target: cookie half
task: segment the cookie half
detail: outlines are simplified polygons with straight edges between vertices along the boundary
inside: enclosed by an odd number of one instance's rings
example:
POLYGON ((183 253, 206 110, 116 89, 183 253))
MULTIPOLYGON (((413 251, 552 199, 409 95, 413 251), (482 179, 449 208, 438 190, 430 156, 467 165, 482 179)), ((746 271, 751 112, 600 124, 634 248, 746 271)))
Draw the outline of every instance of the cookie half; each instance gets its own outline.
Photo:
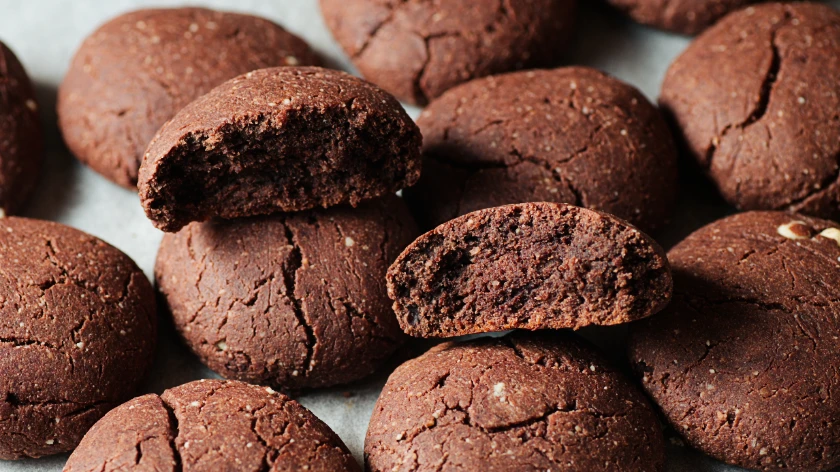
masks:
POLYGON ((415 182, 419 175, 421 136, 417 127, 394 98, 372 85, 345 73, 318 68, 297 68, 285 67, 254 71, 227 82, 187 106, 160 130, 148 148, 140 173, 140 198, 147 215, 158 228, 168 232, 176 231, 191 221, 203 221, 212 217, 233 218, 329 206, 345 203, 355 206, 364 200, 392 193, 415 182))
POLYGON ((42 163, 44 147, 42 126, 40 122, 34 88, 24 68, 10 49, 0 42, 0 217, 16 213, 28 199, 36 185, 42 163))
POLYGON ((840 411, 840 398, 832 393, 840 390, 840 352, 837 348, 840 337, 840 227, 835 222, 776 212, 748 212, 722 219, 696 231, 668 252, 674 275, 674 300, 663 313, 633 326, 630 341, 630 357, 646 389, 678 433, 682 434, 690 445, 722 461, 752 470, 828 470, 840 466, 840 429, 836 426, 840 411))
POLYGON ((568 67, 551 70, 537 70, 505 74, 472 81, 450 90, 429 105, 417 120, 423 134, 424 169, 418 184, 405 190, 406 197, 423 228, 429 229, 471 211, 507 204, 535 201, 562 202, 608 212, 650 231, 663 227, 673 211, 677 192, 677 151, 667 126, 656 108, 635 88, 594 69, 582 67, 568 67))
POLYGON ((365 442, 366 469, 372 472, 400 470, 427 472, 442 470, 471 471, 518 471, 529 472, 572 469, 597 472, 618 470, 661 471, 664 467, 664 441, 656 415, 640 391, 600 358, 599 354, 570 334, 561 332, 519 333, 501 338, 442 344, 397 368, 388 380, 374 408, 365 442))
POLYGON ((206 365, 225 377, 292 390, 348 383, 368 375, 383 363, 404 341, 382 281, 389 265, 418 233, 404 203, 394 195, 358 206, 306 211, 293 214, 191 224, 176 234, 164 235, 155 269, 158 288, 181 336, 206 365))
POLYGON ((0 459, 8 460, 49 455, 72 450, 91 426, 108 411, 133 395, 153 361, 157 325, 154 293, 146 276, 128 256, 98 239, 60 224, 14 217, 0 218, 0 459))
POLYGON ((687 151, 715 184, 724 198, 739 209, 793 211, 836 220, 840 217, 840 94, 840 12, 827 5, 810 2, 760 4, 730 14, 695 40, 670 67, 663 82, 660 103, 672 120, 687 151))
POLYGON ((67 146, 78 159, 113 182, 131 189, 136 189, 139 169, 146 147, 160 127, 190 102, 227 80, 256 69, 289 65, 319 65, 321 61, 304 41, 271 21, 254 16, 196 8, 172 8, 168 9, 145 9, 123 14, 107 22, 86 38, 74 57, 58 92, 58 112, 60 128, 67 146))
POLYGON ((388 270, 387 285, 400 325, 407 334, 422 337, 444 337, 512 329, 578 328, 589 325, 612 325, 646 317, 663 309, 670 299, 672 281, 665 253, 654 240, 625 222, 610 215, 565 204, 525 203, 482 210, 459 217, 419 237, 402 253, 388 270))
POLYGON ((151 394, 136 398, 113 410, 95 425, 70 457, 65 467, 64 472, 143 470, 167 471, 274 470, 306 470, 316 472, 359 472, 360 468, 341 440, 330 428, 297 402, 270 389, 233 381, 200 380, 167 390, 161 395, 151 394))
POLYGON ((568 41, 575 20, 576 0, 537 0, 500 2, 496 0, 473 0, 467 4, 458 0, 390 2, 375 0, 321 0, 320 5, 326 24, 363 76, 408 103, 423 105, 452 87, 475 78, 530 67, 551 65, 558 60, 568 41))

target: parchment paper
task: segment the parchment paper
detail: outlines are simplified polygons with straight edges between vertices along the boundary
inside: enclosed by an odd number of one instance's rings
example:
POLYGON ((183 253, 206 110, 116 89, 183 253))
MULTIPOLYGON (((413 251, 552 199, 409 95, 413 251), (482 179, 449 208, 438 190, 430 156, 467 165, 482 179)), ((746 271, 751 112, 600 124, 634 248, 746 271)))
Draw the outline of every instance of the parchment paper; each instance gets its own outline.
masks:
MULTIPOLYGON (((0 39, 14 50, 37 85, 43 120, 47 128, 48 150, 45 171, 35 197, 25 212, 25 216, 57 221, 78 228, 103 239, 129 254, 150 278, 161 234, 145 218, 136 195, 111 183, 75 161, 63 146, 57 129, 54 109, 56 90, 76 49, 84 38, 103 22, 123 12, 142 7, 185 5, 183 0, 0 0, 0 39)), ((687 38, 633 25, 592 0, 579 0, 583 5, 576 38, 568 56, 567 63, 590 65, 606 71, 638 87, 652 100, 656 99, 662 77, 671 61, 690 42, 687 38)), ((360 461, 367 423, 380 389, 391 368, 387 368, 372 378, 354 385, 302 395, 298 399, 336 431, 360 461)), ((323 24, 316 0, 192 0, 189 4, 256 14, 270 18, 305 39, 326 58, 332 67, 353 71, 352 67, 323 24)), ((216 377, 194 358, 172 333, 165 329, 161 337, 155 366, 143 392, 158 392, 194 379, 216 377)), ((679 213, 672 227, 658 237, 666 247, 705 223, 733 211, 721 203, 696 198, 697 188, 691 185, 683 188, 679 213)), ((684 447, 669 442, 669 471, 735 471, 684 447)), ((0 472, 22 471, 35 472, 61 470, 67 455, 43 459, 12 462, 0 461, 0 472)), ((623 329, 586 330, 585 335, 619 358, 623 329)), ((830 4, 840 9, 840 0, 831 0, 830 4)), ((415 118, 419 110, 410 107, 410 112, 415 118)))

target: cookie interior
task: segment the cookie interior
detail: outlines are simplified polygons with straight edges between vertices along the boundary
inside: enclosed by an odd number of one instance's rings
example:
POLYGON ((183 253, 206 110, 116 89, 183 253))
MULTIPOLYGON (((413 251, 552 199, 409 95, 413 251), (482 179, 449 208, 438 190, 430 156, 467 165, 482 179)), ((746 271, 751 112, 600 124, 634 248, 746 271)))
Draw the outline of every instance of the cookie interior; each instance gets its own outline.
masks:
POLYGON ((389 271, 389 292, 403 330, 414 336, 448 336, 512 329, 578 328, 592 324, 611 325, 646 317, 662 309, 670 297, 672 280, 664 253, 653 240, 628 224, 608 215, 568 205, 541 203, 514 205, 475 212, 456 219, 421 237, 403 253, 389 271))

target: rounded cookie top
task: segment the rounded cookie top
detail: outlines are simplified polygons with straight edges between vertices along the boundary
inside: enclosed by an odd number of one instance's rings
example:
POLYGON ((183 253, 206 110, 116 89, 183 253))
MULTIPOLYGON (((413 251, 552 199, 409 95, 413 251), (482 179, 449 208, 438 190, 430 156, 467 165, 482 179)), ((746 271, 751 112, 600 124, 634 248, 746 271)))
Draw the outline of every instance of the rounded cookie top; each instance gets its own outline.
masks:
POLYGON ((82 232, 56 223, 12 217, 0 219, 0 459, 38 457, 72 450, 90 426, 109 410, 132 395, 151 364, 156 340, 156 321, 154 293, 148 279, 130 258, 112 246, 82 232))
POLYGON ((662 88, 660 103, 674 121, 688 150, 716 184, 724 198, 739 208, 747 210, 788 210, 834 219, 840 218, 840 157, 840 122, 837 111, 840 103, 840 13, 826 5, 804 2, 785 4, 773 3, 754 6, 730 14, 695 40, 668 70, 662 88))
POLYGON ((442 462, 451 471, 533 471, 560 470, 573 463, 575 470, 597 471, 618 470, 661 471, 664 465, 664 442, 657 418, 640 391, 603 361, 598 352, 565 332, 519 333, 502 338, 489 338, 461 343, 445 343, 397 368, 388 380, 375 406, 365 441, 365 461, 370 472, 401 470, 419 472, 440 470, 442 462))
POLYGON ((421 136, 417 127, 395 99, 375 86, 346 73, 313 67, 285 67, 253 71, 229 81, 188 105, 160 130, 149 146, 140 171, 140 197, 147 215, 158 228, 170 232, 176 231, 191 221, 203 221, 215 216, 230 218, 291 211, 349 203, 354 206, 364 200, 392 193, 415 182, 419 175, 421 136))
POLYGON ((414 0, 398 2, 391 0, 321 0, 321 9, 327 25, 337 40, 363 75, 404 101, 415 104, 424 105, 455 85, 483 76, 534 66, 549 65, 557 60, 567 41, 575 16, 576 0, 517 0, 501 3, 495 0, 475 0, 467 4, 459 0, 414 0))
POLYGON ((136 398, 113 410, 94 426, 68 460, 64 472, 138 470, 172 471, 189 470, 198 472, 225 470, 249 471, 272 470, 307 470, 315 472, 359 472, 359 467, 341 440, 330 428, 297 402, 268 388, 255 386, 236 381, 200 380, 167 390, 161 395, 151 394, 136 398))
POLYGON ((305 42, 271 21, 258 17, 199 8, 174 8, 170 9, 144 9, 120 15, 106 23, 88 37, 78 50, 59 89, 58 104, 59 124, 67 145, 76 157, 110 180, 128 188, 136 188, 139 167, 146 147, 158 129, 188 103, 225 81, 252 70, 283 65, 318 65, 321 61, 305 42))
POLYGON ((43 156, 43 137, 34 88, 22 65, 10 49, 0 42, 0 217, 17 212, 31 194, 37 182, 43 156))
POLYGON ((569 67, 560 69, 526 71, 489 77, 458 86, 431 103, 417 120, 424 137, 424 171, 417 185, 406 190, 406 196, 422 225, 432 227, 471 211, 506 204, 533 201, 563 202, 606 211, 649 230, 661 228, 670 216, 676 199, 677 153, 669 131, 658 111, 638 90, 597 70, 581 67, 569 67))
POLYGON ((840 466, 840 432, 835 424, 840 412, 840 399, 830 393, 840 388, 840 354, 836 348, 840 334, 840 261, 840 229, 835 222, 777 212, 748 212, 725 218, 696 231, 669 252, 675 280, 673 302, 662 314, 638 324, 632 332, 629 354, 646 388, 678 432, 684 435, 691 445, 720 460, 751 469, 772 470, 825 470, 840 466))
POLYGON ((357 208, 342 207, 266 217, 191 224, 176 234, 164 235, 156 265, 157 285, 181 335, 207 366, 226 377, 293 390, 347 383, 366 376, 386 360, 403 341, 404 336, 397 323, 383 281, 388 266, 417 233, 407 209, 398 197, 392 196, 366 203, 357 208))
POLYGON ((611 325, 628 322, 657 313, 667 305, 671 295, 671 274, 664 251, 654 240, 623 221, 610 215, 569 205, 540 202, 510 205, 477 211, 452 220, 417 238, 397 259, 387 271, 387 287, 401 326, 406 333, 422 337, 441 337, 514 329, 579 328, 590 325, 611 325))
POLYGON ((628 14, 633 20, 646 25, 683 34, 692 35, 700 33, 728 13, 750 4, 762 0, 607 0, 610 4, 628 14))

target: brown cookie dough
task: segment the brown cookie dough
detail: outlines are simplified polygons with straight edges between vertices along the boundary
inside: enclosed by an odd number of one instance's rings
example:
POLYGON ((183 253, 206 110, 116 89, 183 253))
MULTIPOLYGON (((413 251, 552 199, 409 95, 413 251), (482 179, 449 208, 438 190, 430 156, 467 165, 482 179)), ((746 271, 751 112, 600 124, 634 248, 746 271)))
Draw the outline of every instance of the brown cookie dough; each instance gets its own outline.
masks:
POLYGON ((326 23, 337 40, 363 75, 404 101, 414 104, 424 105, 451 87, 475 78, 530 67, 551 65, 556 62, 566 45, 575 16, 577 0, 473 0, 467 3, 460 0, 411 0, 405 1, 383 0, 321 0, 320 5, 326 23))
POLYGON ((724 198, 740 209, 778 210, 799 212, 832 219, 840 218, 840 61, 840 13, 826 5, 805 2, 786 4, 773 3, 750 7, 729 15, 699 37, 670 67, 662 86, 661 105, 672 117, 689 152, 716 184, 724 198))
POLYGON ((130 189, 136 188, 139 168, 147 145, 161 126, 187 104, 227 80, 256 69, 288 65, 320 65, 320 60, 304 41, 269 20, 253 16, 195 8, 145 9, 118 16, 102 26, 86 39, 76 54, 59 89, 58 100, 59 124, 68 147, 77 158, 110 180, 130 189))
POLYGON ((657 28, 688 35, 698 34, 729 13, 750 4, 762 0, 606 0, 610 4, 624 12, 637 22, 657 28))
POLYGON ((148 279, 130 258, 112 246, 82 232, 56 223, 12 217, 0 219, 0 459, 8 460, 49 455, 72 450, 88 429, 105 413, 132 395, 151 364, 156 340, 156 321, 154 293, 148 279))
POLYGON ((662 471, 664 464, 664 442, 656 416, 640 391, 603 361, 596 351, 572 335, 562 332, 520 333, 501 338, 442 344, 423 355, 400 366, 389 378, 375 406, 365 441, 365 459, 369 471, 484 471, 488 472, 565 470, 596 471, 662 471))
POLYGON ((227 82, 187 106, 160 130, 150 145, 140 171, 140 197, 147 215, 158 228, 172 233, 192 221, 204 221, 214 216, 233 218, 347 203, 355 206, 363 200, 389 194, 414 183, 419 176, 421 136, 417 127, 394 98, 372 85, 346 73, 311 67, 300 68, 286 67, 254 71, 227 82))
POLYGON ((359 472, 360 468, 341 440, 330 428, 297 402, 266 387, 259 387, 235 381, 200 380, 167 390, 160 396, 153 394, 138 397, 113 410, 93 427, 67 462, 63 472, 109 472, 136 470, 209 472, 222 471, 256 472, 261 471, 359 472))
POLYGON ((157 258, 156 277, 159 289, 172 314, 178 331, 205 364, 225 377, 288 389, 321 387, 351 382, 372 373, 404 341, 382 282, 388 266, 418 232, 403 202, 394 195, 353 208, 345 207, 223 222, 193 223, 178 233, 165 235, 157 258))
POLYGON ((406 190, 406 196, 422 227, 431 228, 462 214, 499 205, 532 201, 566 202, 611 213, 650 231, 662 227, 672 212, 677 192, 677 153, 667 126, 656 108, 636 89, 597 70, 581 67, 518 72, 476 80, 450 90, 424 110, 418 121, 424 137, 424 171, 416 186, 406 190))
POLYGON ((565 204, 525 203, 482 210, 459 217, 419 237, 400 255, 387 271, 387 288, 401 327, 409 335, 423 337, 444 337, 512 329, 578 328, 589 325, 613 325, 649 316, 663 309, 671 297, 671 274, 664 251, 653 239, 626 223, 610 215, 565 204))
POLYGON ((840 230, 834 222, 777 212, 748 212, 720 220, 693 233, 668 253, 674 270, 674 299, 666 311, 636 326, 631 336, 630 355, 647 390, 671 422, 693 447, 728 463, 759 470, 825 470, 840 466, 840 397, 832 392, 840 391, 840 319, 840 230))
POLYGON ((39 174, 43 157, 43 137, 34 88, 22 65, 10 49, 0 42, 0 217, 17 212, 33 191, 39 174))

